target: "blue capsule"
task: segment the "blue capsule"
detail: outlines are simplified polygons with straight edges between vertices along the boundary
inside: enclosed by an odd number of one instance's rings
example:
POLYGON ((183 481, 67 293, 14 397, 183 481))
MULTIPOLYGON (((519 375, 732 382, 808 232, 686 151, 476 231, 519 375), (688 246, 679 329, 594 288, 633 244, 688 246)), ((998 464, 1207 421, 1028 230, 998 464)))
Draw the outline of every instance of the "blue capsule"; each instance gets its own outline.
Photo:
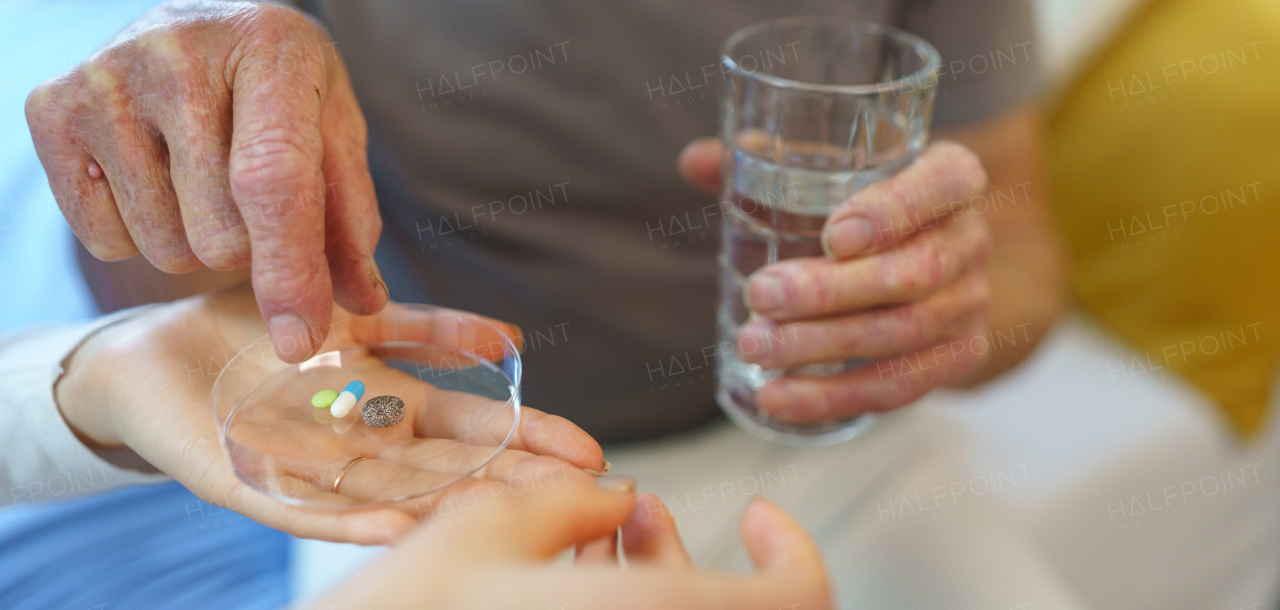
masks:
POLYGON ((345 417, 354 407, 362 397, 365 391, 365 387, 363 383, 357 380, 349 383, 333 402, 330 409, 331 413, 334 417, 341 418, 345 417))

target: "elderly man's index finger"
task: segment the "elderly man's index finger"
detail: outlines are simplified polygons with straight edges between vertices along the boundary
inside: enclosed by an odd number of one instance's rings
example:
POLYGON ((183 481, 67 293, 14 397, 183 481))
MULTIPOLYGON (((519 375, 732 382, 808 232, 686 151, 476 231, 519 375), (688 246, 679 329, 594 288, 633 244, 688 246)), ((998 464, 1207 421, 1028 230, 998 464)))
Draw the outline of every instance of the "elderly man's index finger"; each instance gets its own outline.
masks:
POLYGON ((332 285, 325 253, 323 150, 321 119, 327 87, 327 69, 324 61, 300 62, 298 57, 323 57, 323 44, 306 18, 286 9, 273 9, 242 45, 233 63, 233 128, 229 167, 232 195, 244 219, 251 245, 253 283, 260 309, 268 325, 277 354, 286 361, 297 362, 308 358, 324 339, 332 313, 332 285))

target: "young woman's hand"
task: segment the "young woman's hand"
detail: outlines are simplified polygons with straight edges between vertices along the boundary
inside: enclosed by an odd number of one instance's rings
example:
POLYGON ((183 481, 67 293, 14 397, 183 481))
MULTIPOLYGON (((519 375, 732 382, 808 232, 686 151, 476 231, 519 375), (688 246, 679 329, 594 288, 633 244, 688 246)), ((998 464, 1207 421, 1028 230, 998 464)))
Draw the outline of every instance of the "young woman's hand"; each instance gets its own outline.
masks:
POLYGON ((314 605, 318 609, 427 607, 442 610, 596 609, 731 610, 826 610, 832 607, 831 592, 819 550, 798 524, 776 506, 758 499, 743 514, 740 532, 757 569, 754 574, 734 575, 695 570, 679 538, 670 514, 656 497, 572 483, 560 484, 524 494, 505 494, 468 511, 437 518, 314 605), (568 548, 610 538, 620 525, 627 566, 621 568, 616 560, 598 556, 571 566, 548 566, 551 559, 568 548))
MULTIPOLYGON (((472 477, 399 510, 317 511, 288 505, 250 488, 236 476, 218 440, 211 404, 211 389, 220 368, 235 354, 267 332, 250 289, 240 287, 147 310, 90 338, 70 356, 66 373, 56 387, 56 398, 65 419, 85 442, 105 456, 117 456, 126 448, 155 468, 175 478, 201 498, 297 536, 363 544, 392 543, 455 494, 484 497, 500 492, 506 485, 524 479, 516 488, 548 479, 589 484, 594 478, 582 470, 603 468, 603 450, 586 432, 562 418, 524 407, 517 433, 504 452, 485 467, 482 476, 472 477)), ((398 484, 408 490, 430 488, 422 481, 451 480, 470 464, 454 451, 440 451, 441 445, 457 445, 490 455, 509 432, 511 419, 484 417, 495 427, 489 435, 469 430, 466 444, 454 442, 457 431, 471 425, 475 409, 493 409, 473 395, 436 389, 371 357, 343 364, 359 368, 366 382, 401 388, 401 397, 424 393, 433 408, 418 410, 408 404, 405 423, 386 433, 398 435, 394 442, 371 447, 365 434, 337 435, 320 439, 284 421, 258 431, 256 438, 285 454, 300 447, 336 465, 366 456, 347 470, 335 494, 331 476, 321 482, 300 472, 294 481, 330 502, 384 499, 398 484)), ((335 306, 326 349, 377 342, 392 328, 490 344, 506 334, 518 342, 520 332, 513 326, 468 314, 446 317, 393 304, 374 316, 356 317, 335 306)))

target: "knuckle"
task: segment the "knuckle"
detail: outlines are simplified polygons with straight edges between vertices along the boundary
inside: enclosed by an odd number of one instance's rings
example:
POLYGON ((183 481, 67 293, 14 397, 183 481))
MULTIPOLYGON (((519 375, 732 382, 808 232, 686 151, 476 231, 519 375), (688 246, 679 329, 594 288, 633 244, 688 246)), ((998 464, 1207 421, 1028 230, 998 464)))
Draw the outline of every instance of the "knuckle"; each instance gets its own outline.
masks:
POLYGON ((254 193, 282 184, 300 184, 316 176, 318 165, 313 147, 304 136, 289 128, 273 128, 260 130, 247 138, 232 150, 229 170, 232 189, 243 193, 254 193))
POLYGON ((68 103, 74 101, 71 86, 67 83, 75 77, 70 73, 38 84, 27 96, 24 103, 24 111, 25 117, 33 133, 56 130, 63 126, 69 114, 65 108, 68 103))
MULTIPOLYGON (((917 189, 913 181, 902 179, 891 179, 883 182, 883 199, 890 204, 895 216, 905 216, 909 214, 917 198, 917 189)), ((894 222, 895 226, 900 223, 894 222)))
MULTIPOLYGON (((526 406, 521 408, 521 421, 517 433, 522 441, 527 445, 535 443, 534 437, 539 436, 546 430, 554 427, 559 423, 556 419, 562 419, 557 416, 535 409, 526 406)), ((474 425, 478 427, 482 424, 479 410, 473 415, 474 425)))
POLYGON ((911 303, 906 305, 898 306, 886 312, 885 322, 887 326, 886 333, 894 343, 907 346, 916 346, 921 344, 926 340, 928 332, 928 326, 925 313, 922 306, 917 303, 911 303))
POLYGON ((919 288, 929 291, 936 289, 940 284, 944 275, 944 256, 943 249, 939 246, 938 239, 931 236, 922 241, 919 262, 919 267, 921 284, 919 288))
POLYGON ((240 21, 244 23, 252 34, 255 42, 263 42, 269 44, 277 44, 283 40, 296 38, 299 33, 314 35, 323 31, 317 22, 292 7, 274 4, 256 3, 243 8, 238 15, 240 21))
POLYGON ((138 36, 136 44, 146 58, 146 86, 135 88, 135 106, 153 115, 172 114, 181 119, 188 115, 187 110, 208 107, 214 86, 222 77, 222 66, 213 67, 210 58, 211 50, 208 36, 202 29, 213 27, 210 23, 184 22, 168 27, 149 30, 138 36))
POLYGON ((930 293, 941 285, 944 274, 943 254, 933 235, 926 235, 919 239, 909 252, 894 255, 891 270, 887 275, 888 288, 905 296, 912 296, 930 293))
POLYGON ((180 73, 187 64, 184 52, 184 41, 192 26, 179 23, 157 27, 149 28, 138 33, 128 42, 117 45, 112 49, 125 50, 131 49, 141 56, 155 60, 162 60, 148 62, 147 68, 163 67, 169 73, 180 73))
POLYGON ((327 291, 330 281, 323 257, 311 257, 301 260, 289 253, 272 252, 265 256, 256 257, 254 261, 254 286, 260 297, 268 294, 279 300, 281 310, 294 309, 301 305, 314 293, 323 288, 327 291))
POLYGON ((163 93, 146 96, 150 109, 154 112, 161 110, 160 105, 167 106, 166 110, 171 111, 178 129, 185 134, 208 132, 220 128, 223 122, 225 104, 218 100, 207 82, 202 79, 184 75, 179 75, 172 79, 163 93))
MULTIPOLYGON (((880 334, 880 330, 874 324, 865 326, 856 321, 845 326, 842 331, 834 336, 834 345, 840 352, 848 357, 863 356, 869 339, 873 339, 880 334)), ((820 336, 814 342, 823 341, 820 336)))
POLYGON ((41 111, 48 107, 47 101, 52 93, 50 84, 47 82, 36 86, 27 96, 24 103, 24 113, 29 124, 33 124, 40 123, 45 117, 45 113, 41 111))
POLYGON ((807 407, 809 412, 826 416, 838 416, 852 412, 858 407, 862 400, 855 388, 848 384, 829 383, 820 385, 816 392, 809 396, 807 407))
POLYGON ((190 237, 190 245, 197 258, 207 267, 217 270, 232 270, 244 268, 249 265, 251 258, 250 244, 247 232, 241 225, 216 232, 195 232, 190 237))
POLYGON ((790 273, 782 274, 782 284, 787 303, 795 303, 797 308, 802 312, 831 310, 836 304, 837 296, 830 286, 832 279, 828 273, 810 268, 807 264, 797 264, 790 273))
POLYGON ((812 413, 819 400, 817 396, 818 390, 808 387, 804 383, 784 377, 766 384, 758 391, 757 401, 764 405, 771 405, 770 410, 784 410, 796 414, 812 413))
POLYGON ((796 361, 805 351, 806 347, 813 348, 821 339, 808 324, 790 324, 782 326, 774 326, 771 331, 766 331, 760 339, 760 344, 751 356, 761 364, 767 366, 779 366, 796 361))
MULTIPOLYGON (((223 156, 227 154, 226 134, 229 130, 230 108, 230 96, 219 92, 205 80, 197 78, 175 77, 163 89, 142 95, 141 106, 148 115, 164 122, 171 147, 178 147, 179 151, 201 152, 217 147, 223 156)), ((216 164, 219 158, 209 155, 213 158, 198 159, 201 163, 211 168, 226 169, 216 164)))
POLYGON ((301 13, 294 8, 277 4, 257 4, 255 14, 255 18, 267 23, 284 27, 310 26, 311 22, 301 13))
POLYGON ((114 109, 125 102, 129 82, 128 68, 137 60, 130 56, 130 45, 115 45, 103 51, 99 56, 89 60, 79 66, 78 88, 86 96, 90 96, 98 100, 109 109, 114 109))
POLYGON ((275 25, 286 21, 290 18, 290 14, 295 12, 291 8, 277 4, 269 3, 258 3, 244 3, 237 6, 239 18, 257 25, 275 25))

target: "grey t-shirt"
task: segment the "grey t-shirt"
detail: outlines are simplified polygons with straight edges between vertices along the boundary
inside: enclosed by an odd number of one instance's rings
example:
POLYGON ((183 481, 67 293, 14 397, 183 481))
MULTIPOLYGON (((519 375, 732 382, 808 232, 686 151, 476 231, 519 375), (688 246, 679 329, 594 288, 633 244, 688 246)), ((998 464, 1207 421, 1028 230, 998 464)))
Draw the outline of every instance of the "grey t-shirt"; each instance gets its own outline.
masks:
POLYGON ((943 57, 935 124, 942 126, 988 117, 1026 96, 1035 84, 1031 13, 1026 0, 867 0, 838 2, 533 0, 517 2, 474 0, 317 1, 308 7, 331 27, 370 126, 372 167, 385 226, 377 254, 394 299, 459 307, 516 323, 525 329, 525 404, 570 418, 602 441, 638 438, 679 430, 717 416, 714 401, 716 262, 719 234, 718 199, 684 183, 676 170, 676 154, 692 139, 716 134, 721 81, 717 50, 730 33, 755 21, 795 14, 833 14, 898 25, 933 42, 943 57))

